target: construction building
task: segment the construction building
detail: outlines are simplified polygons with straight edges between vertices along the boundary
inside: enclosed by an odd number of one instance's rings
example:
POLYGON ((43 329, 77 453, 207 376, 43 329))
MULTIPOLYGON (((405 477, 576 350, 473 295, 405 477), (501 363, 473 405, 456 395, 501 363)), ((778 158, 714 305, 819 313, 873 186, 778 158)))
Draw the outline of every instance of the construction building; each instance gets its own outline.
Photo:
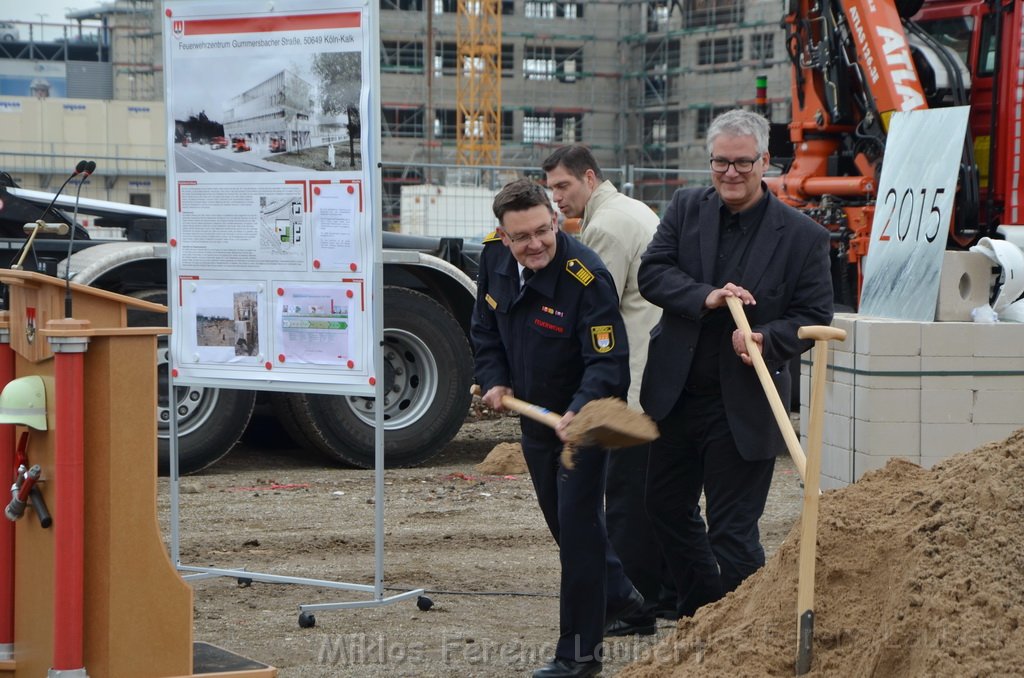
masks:
MULTIPOLYGON (((631 184, 633 193, 659 210, 678 185, 707 182, 704 134, 713 115, 732 107, 754 105, 756 75, 767 76, 768 112, 777 123, 788 118, 789 64, 782 21, 787 0, 613 0, 582 2, 535 0, 380 0, 382 144, 386 193, 396 207, 401 184, 486 182, 485 172, 451 171, 450 166, 494 165, 533 169, 557 145, 579 142, 589 145, 614 182, 631 184)), ((143 107, 151 118, 143 141, 137 123, 105 125, 101 168, 105 179, 82 192, 93 197, 142 201, 139 181, 149 190, 150 205, 164 205, 162 158, 165 153, 160 3, 152 0, 117 0, 67 15, 67 31, 97 33, 96 59, 85 70, 68 50, 52 59, 65 61, 68 99, 87 108, 143 107), (105 86, 95 73, 107 73, 105 86)), ((46 187, 61 179, 66 158, 82 157, 74 145, 96 137, 91 130, 47 119, 37 124, 26 121, 0 129, 0 165, 26 187, 46 187), (16 140, 17 155, 6 152, 16 140)), ((37 53, 7 45, 0 46, 0 79, 19 62, 43 60, 37 53)), ((0 104, 22 102, 14 117, 41 115, 30 98, 0 94, 0 104)), ((508 173, 494 172, 489 181, 503 180, 508 173)))

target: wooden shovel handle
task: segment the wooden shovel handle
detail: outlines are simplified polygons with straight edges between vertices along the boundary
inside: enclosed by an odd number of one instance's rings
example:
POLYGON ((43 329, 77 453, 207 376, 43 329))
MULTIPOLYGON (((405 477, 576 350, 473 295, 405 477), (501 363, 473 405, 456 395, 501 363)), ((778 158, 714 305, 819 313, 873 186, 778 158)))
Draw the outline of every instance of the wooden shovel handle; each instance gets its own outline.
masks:
POLYGON ((506 396, 501 397, 502 405, 506 408, 534 420, 546 425, 555 429, 563 416, 547 409, 519 399, 512 396, 506 396))
POLYGON ((755 369, 790 454, 802 481, 806 476, 806 458, 794 429, 787 410, 782 401, 769 370, 757 345, 751 337, 752 331, 743 309, 743 303, 737 296, 726 297, 726 301, 737 327, 743 332, 748 353, 751 357, 755 369))
MULTIPOLYGON (((546 425, 553 429, 556 428, 562 417, 562 416, 547 409, 519 399, 512 396, 504 395, 501 399, 501 403, 505 408, 546 425)), ((471 394, 480 396, 483 395, 480 386, 475 383, 471 388, 471 394)))
POLYGON ((847 335, 846 331, 840 328, 828 326, 815 325, 813 326, 805 326, 798 328, 797 336, 801 339, 810 339, 816 341, 826 341, 833 340, 844 341, 847 335))

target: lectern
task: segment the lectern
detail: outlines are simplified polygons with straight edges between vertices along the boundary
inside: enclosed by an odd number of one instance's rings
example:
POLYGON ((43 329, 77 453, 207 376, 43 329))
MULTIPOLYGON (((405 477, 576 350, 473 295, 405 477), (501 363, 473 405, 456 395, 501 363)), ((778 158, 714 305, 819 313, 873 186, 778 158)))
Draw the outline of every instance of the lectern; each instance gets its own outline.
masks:
MULTIPOLYGON (((192 592, 171 563, 162 541, 156 513, 156 338, 169 329, 127 327, 128 308, 165 312, 164 306, 26 271, 0 270, 0 282, 9 288, 9 311, 0 313, 0 389, 16 378, 37 374, 45 384, 46 429, 0 423, 0 481, 6 488, 18 462, 40 467, 39 494, 53 521, 45 527, 38 511, 30 507, 15 523, 0 515, 0 678, 36 678, 47 676, 105 678, 181 677, 215 673, 222 677, 274 678, 277 670, 192 640, 192 592), (64 297, 69 286, 73 300, 73 318, 64 319, 64 297)), ((11 498, 4 492, 2 505, 11 498)))

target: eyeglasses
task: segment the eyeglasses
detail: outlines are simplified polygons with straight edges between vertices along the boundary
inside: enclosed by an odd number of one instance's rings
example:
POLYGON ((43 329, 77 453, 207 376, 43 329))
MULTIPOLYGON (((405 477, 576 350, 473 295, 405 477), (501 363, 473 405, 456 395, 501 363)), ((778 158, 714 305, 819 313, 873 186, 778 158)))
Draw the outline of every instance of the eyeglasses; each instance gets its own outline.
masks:
POLYGON ((751 172, 755 163, 760 159, 760 156, 752 159, 747 159, 743 158, 732 161, 722 158, 710 158, 710 166, 713 171, 719 173, 726 173, 730 166, 734 167, 737 173, 744 174, 751 172))
POLYGON ((511 243, 515 245, 524 245, 535 239, 542 240, 554 230, 552 226, 546 226, 538 229, 532 233, 519 234, 514 236, 510 234, 506 233, 506 235, 511 243))

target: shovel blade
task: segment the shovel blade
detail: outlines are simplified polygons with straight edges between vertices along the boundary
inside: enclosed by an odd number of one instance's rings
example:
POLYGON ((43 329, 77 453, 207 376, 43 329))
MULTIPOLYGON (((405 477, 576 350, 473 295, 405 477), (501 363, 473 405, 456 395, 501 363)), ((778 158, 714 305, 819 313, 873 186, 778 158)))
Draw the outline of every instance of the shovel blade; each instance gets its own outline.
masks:
POLYGON ((800 615, 798 627, 798 649, 795 667, 795 674, 798 676, 809 673, 812 661, 813 647, 814 610, 808 610, 800 615))

